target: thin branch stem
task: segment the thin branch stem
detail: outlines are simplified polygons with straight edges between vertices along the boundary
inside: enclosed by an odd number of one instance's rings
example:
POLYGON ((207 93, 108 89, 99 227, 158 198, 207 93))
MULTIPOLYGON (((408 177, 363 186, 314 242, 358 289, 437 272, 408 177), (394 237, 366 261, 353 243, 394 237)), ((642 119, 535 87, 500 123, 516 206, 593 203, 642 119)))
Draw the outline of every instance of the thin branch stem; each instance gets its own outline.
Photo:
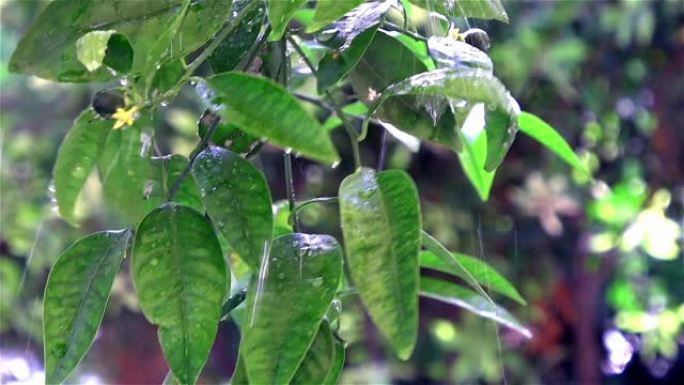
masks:
POLYGON ((418 40, 425 41, 427 41, 427 38, 419 34, 415 33, 393 23, 385 21, 382 25, 382 28, 393 31, 400 32, 400 33, 405 34, 414 38, 418 40))
MULTIPOLYGON (((330 93, 326 89, 325 94, 328 103, 340 118, 350 139, 354 159, 355 169, 361 168, 360 151, 358 141, 359 135, 355 128, 350 123, 343 112, 330 93)), ((313 75, 317 77, 317 71, 315 67, 305 54, 301 48, 291 35, 288 34, 286 37, 291 44, 311 71, 313 75)))
POLYGON ((335 203, 339 201, 338 197, 318 197, 320 198, 315 198, 304 201, 295 206, 291 211, 288 218, 288 223, 292 224, 295 216, 301 209, 312 204, 319 203, 335 203))
MULTIPOLYGON (((289 209, 291 213, 295 211, 295 194, 293 170, 293 157, 291 151, 286 151, 284 154, 284 167, 286 187, 289 209)), ((287 55, 287 41, 285 37, 280 40, 281 60, 279 72, 282 84, 287 90, 289 87, 289 73, 290 69, 288 65, 289 58, 287 55)), ((299 226, 296 215, 292 217, 292 222, 295 232, 299 232, 299 226)))

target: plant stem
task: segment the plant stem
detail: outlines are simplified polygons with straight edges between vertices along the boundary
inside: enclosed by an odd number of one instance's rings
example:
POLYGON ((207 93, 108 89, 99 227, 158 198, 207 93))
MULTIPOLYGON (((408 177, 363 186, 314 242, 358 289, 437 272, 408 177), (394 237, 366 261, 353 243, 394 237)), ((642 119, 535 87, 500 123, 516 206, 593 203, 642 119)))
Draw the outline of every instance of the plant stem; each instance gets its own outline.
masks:
MULTIPOLYGON (((326 89, 325 94, 328 103, 340 118, 350 139, 354 159, 355 169, 361 168, 360 152, 358 143, 359 135, 355 128, 350 123, 341 109, 332 96, 326 89)), ((285 36, 311 71, 313 75, 317 77, 317 70, 294 39, 289 34, 285 36)))
MULTIPOLYGON (((295 194, 292 159, 293 157, 290 150, 284 153, 284 167, 286 187, 289 209, 292 214, 295 210, 295 194)), ((284 88, 289 89, 289 68, 288 63, 289 59, 287 55, 287 40, 283 37, 280 41, 281 58, 280 71, 279 69, 280 78, 284 88)), ((296 215, 292 217, 292 222, 295 232, 299 232, 299 227, 296 215)))
POLYGON ((215 132, 219 125, 220 117, 216 116, 214 120, 212 120, 206 134, 191 153, 187 166, 185 168, 176 180, 174 184, 169 192, 168 201, 173 200, 181 185, 184 180, 189 174, 196 158, 207 146, 211 138, 215 132))
POLYGON ((382 24, 382 28, 393 31, 399 32, 403 34, 405 34, 414 38, 415 39, 423 41, 427 41, 427 39, 423 36, 408 30, 392 23, 386 21, 382 24))
POLYGON ((292 209, 288 218, 288 223, 292 223, 295 215, 299 211, 305 207, 315 203, 335 203, 339 201, 338 197, 320 197, 304 201, 295 206, 293 210, 292 209))

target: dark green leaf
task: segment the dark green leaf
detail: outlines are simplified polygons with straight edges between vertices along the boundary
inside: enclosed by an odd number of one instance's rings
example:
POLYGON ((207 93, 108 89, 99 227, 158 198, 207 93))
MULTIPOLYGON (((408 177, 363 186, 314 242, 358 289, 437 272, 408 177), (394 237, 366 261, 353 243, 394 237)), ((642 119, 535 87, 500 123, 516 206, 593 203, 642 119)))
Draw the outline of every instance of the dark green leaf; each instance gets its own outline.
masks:
POLYGON ((357 64, 370 44, 376 32, 376 28, 370 28, 359 35, 347 49, 340 52, 338 51, 328 52, 319 63, 318 72, 318 91, 321 95, 326 90, 334 85, 348 74, 357 64))
POLYGON ((377 174, 372 169, 362 168, 342 181, 339 191, 341 223, 351 277, 371 318, 401 358, 406 359, 412 354, 417 337, 418 317, 417 297, 418 285, 421 217, 417 190, 412 180, 405 172, 397 170, 384 171, 377 174))
POLYGON ((312 343, 320 323, 332 300, 339 283, 341 274, 342 251, 334 238, 327 235, 287 234, 273 240, 270 251, 264 258, 259 276, 252 280, 248 291, 247 308, 248 313, 246 322, 243 328, 243 337, 241 352, 250 384, 285 384, 290 382, 312 343))
POLYGON ((203 215, 186 206, 170 203, 152 211, 141 221, 137 231, 133 251, 132 269, 133 279, 143 313, 154 324, 159 326, 159 340, 171 370, 180 383, 187 384, 195 383, 206 361, 216 335, 223 300, 229 285, 229 279, 219 243, 210 224, 203 215))
POLYGON ((134 54, 133 48, 130 42, 126 36, 117 33, 111 36, 108 40, 106 54, 103 61, 105 65, 119 73, 128 73, 133 66, 134 54))
POLYGON ((75 222, 74 211, 75 205, 78 195, 95 165, 106 140, 108 134, 112 127, 112 122, 99 118, 93 110, 89 109, 83 112, 75 121, 71 129, 63 141, 58 153, 54 169, 55 192, 60 213, 69 222, 75 222))
MULTIPOLYGON (((147 55, 180 10, 183 0, 165 0, 145 1, 113 0, 97 2, 89 0, 51 1, 20 42, 10 61, 10 69, 15 72, 20 72, 48 79, 67 82, 79 82, 111 79, 112 75, 106 69, 101 68, 91 73, 78 61, 76 51, 76 41, 89 32, 101 30, 114 30, 128 38, 134 52, 131 72, 137 74, 141 72, 147 60, 147 55)), ((223 24, 230 13, 230 2, 223 0, 202 0, 191 5, 174 39, 168 49, 167 61, 180 58, 200 47, 213 36, 217 29, 223 24)))
POLYGON ((337 341, 333 334, 327 321, 321 322, 319 330, 304 359, 289 384, 297 384, 305 385, 314 384, 331 384, 325 381, 330 377, 334 377, 329 375, 336 365, 337 341))
POLYGON ((193 174, 200 188, 202 198, 208 213, 214 223, 230 245, 253 270, 258 270, 262 257, 273 234, 273 217, 271 196, 264 176, 253 164, 238 155, 216 146, 211 146, 200 153, 193 164, 193 174))
POLYGON ((76 54, 79 61, 91 72, 96 70, 101 67, 105 58, 107 51, 108 43, 111 37, 118 33, 114 30, 108 30, 106 31, 93 31, 84 35, 76 41, 76 54))
POLYGON ((464 270, 454 268, 454 265, 445 263, 443 259, 438 257, 433 252, 425 251, 420 254, 420 266, 426 268, 437 270, 455 275, 467 281, 472 277, 480 284, 489 289, 505 295, 521 304, 526 304, 526 302, 512 284, 487 263, 475 257, 457 253, 452 253, 452 257, 458 261, 464 270), (463 270, 468 272, 469 276, 466 275, 463 270))
POLYGON ((528 338, 532 337, 531 331, 525 327, 512 315, 507 310, 484 297, 469 289, 460 286, 454 283, 432 278, 421 277, 420 286, 420 295, 461 307, 482 317, 489 318, 518 332, 528 338))
POLYGON ((225 104, 224 116, 227 120, 236 125, 246 132, 257 137, 266 137, 274 144, 291 149, 303 155, 325 163, 333 164, 340 160, 328 134, 320 125, 301 105, 298 100, 280 85, 268 79, 242 73, 230 72, 208 78, 208 83, 217 91, 217 100, 225 104))
POLYGON ((272 31, 269 37, 269 41, 279 40, 282 36, 295 13, 299 8, 306 4, 306 0, 268 0, 268 18, 272 27, 272 31))
MULTIPOLYGON (((155 183, 163 184, 163 189, 155 189, 159 194, 150 195, 148 198, 160 204, 165 201, 176 182, 188 165, 188 160, 182 155, 175 154, 163 157, 152 158, 155 183)), ((181 203, 201 212, 203 211, 203 207, 199 188, 193 178, 188 175, 184 178, 173 200, 176 202, 181 203)))
POLYGON ((537 116, 528 112, 521 112, 518 118, 518 124, 521 131, 538 141, 555 153, 568 164, 580 172, 590 176, 590 174, 584 164, 557 130, 537 116))
POLYGON ((326 377, 322 382, 321 385, 333 385, 338 383, 338 379, 344 367, 346 355, 345 350, 345 346, 343 342, 335 338, 334 341, 334 350, 333 361, 330 369, 326 377))
POLYGON ((46 287, 44 301, 44 341, 46 373, 46 383, 53 384, 63 383, 85 355, 92 343, 105 312, 114 278, 119 269, 124 257, 128 241, 131 235, 130 231, 109 231, 91 234, 77 241, 61 255, 51 270, 46 287))
POLYGON ((162 94, 172 89, 182 79, 185 72, 184 66, 181 60, 175 60, 162 65, 160 67, 155 73, 152 82, 151 87, 153 93, 162 94))
POLYGON ((313 32, 327 25, 341 17, 346 13, 364 2, 364 0, 318 0, 316 4, 315 12, 312 19, 313 23, 307 26, 307 32, 313 32))
POLYGON ((409 0, 414 4, 422 8, 448 16, 499 20, 508 24, 509 19, 500 0, 444 0, 409 0))
MULTIPOLYGON (((407 45, 395 38, 401 34, 377 30, 372 42, 357 65, 350 73, 350 79, 354 90, 362 101, 368 105, 373 105, 382 91, 392 84, 428 69, 421 58, 417 57, 407 45)), ((401 96, 389 99, 377 109, 376 116, 381 120, 389 123, 401 130, 416 137, 445 145, 450 148, 458 148, 458 136, 455 129, 455 122, 452 113, 446 109, 446 102, 442 106, 437 103, 424 103, 424 100, 415 96, 401 96)))
MULTIPOLYGON (((256 41, 259 35, 265 16, 265 11, 263 7, 254 7, 247 15, 236 27, 236 29, 220 43, 216 49, 208 59, 208 61, 215 73, 227 72, 233 70, 242 61, 256 41)), ((234 2, 232 8, 234 13, 240 13, 245 6, 252 0, 242 0, 234 2)))

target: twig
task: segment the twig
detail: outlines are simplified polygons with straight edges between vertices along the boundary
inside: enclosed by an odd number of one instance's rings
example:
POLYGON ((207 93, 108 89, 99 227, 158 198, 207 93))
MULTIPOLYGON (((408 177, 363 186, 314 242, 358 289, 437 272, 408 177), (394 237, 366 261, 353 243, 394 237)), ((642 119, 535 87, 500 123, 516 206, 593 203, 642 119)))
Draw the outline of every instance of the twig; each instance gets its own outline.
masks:
POLYGON ((304 201, 297 205, 290 213, 288 219, 288 223, 292 224, 295 216, 298 211, 309 205, 316 203, 335 203, 339 201, 338 197, 320 197, 304 201))

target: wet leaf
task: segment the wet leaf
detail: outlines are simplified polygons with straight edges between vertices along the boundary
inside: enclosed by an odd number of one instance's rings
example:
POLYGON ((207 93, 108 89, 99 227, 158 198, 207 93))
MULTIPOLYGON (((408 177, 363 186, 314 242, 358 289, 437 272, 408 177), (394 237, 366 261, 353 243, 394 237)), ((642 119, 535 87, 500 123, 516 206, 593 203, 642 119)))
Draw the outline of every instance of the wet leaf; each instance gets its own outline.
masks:
POLYGON ((272 200, 266 179, 258 169, 248 161, 236 154, 216 146, 211 146, 200 153, 193 164, 193 174, 199 186, 208 215, 229 244, 254 271, 258 271, 265 250, 273 235, 273 223, 272 200))
MULTIPOLYGON (((254 7, 248 14, 236 27, 233 33, 226 37, 208 59, 208 61, 215 73, 227 72, 233 70, 243 59, 247 54, 257 39, 261 30, 261 27, 265 18, 265 9, 262 7, 254 7)), ((233 1, 232 12, 239 13, 252 0, 233 1)))
POLYGON ((307 0, 267 0, 268 8, 268 18, 272 27, 272 31, 268 39, 270 41, 279 40, 283 35, 290 21, 297 10, 306 4, 307 0))
POLYGON ((401 359, 407 359, 412 354, 417 337, 418 317, 417 297, 418 285, 421 217, 417 190, 411 178, 404 171, 392 170, 377 173, 367 168, 362 168, 342 181, 339 192, 341 224, 351 277, 369 314, 382 333, 389 341, 401 359))
MULTIPOLYGON (((152 199, 160 204, 165 201, 178 178, 182 175, 188 164, 188 159, 181 155, 176 154, 168 156, 155 158, 151 159, 157 182, 164 185, 163 190, 158 189, 159 195, 150 196, 148 199, 152 199)), ((186 175, 178 189, 173 201, 186 205, 198 211, 203 212, 203 207, 199 188, 192 176, 186 175)))
POLYGON ((464 42, 449 37, 433 36, 428 39, 427 44, 430 56, 439 64, 440 68, 446 68, 457 69, 461 68, 468 69, 479 69, 491 74, 493 73, 493 63, 486 53, 464 42))
POLYGON ((109 30, 105 31, 95 31, 85 34, 76 41, 76 53, 78 59, 91 73, 101 67, 105 58, 109 40, 112 35, 116 34, 116 30, 109 30))
POLYGON ((385 1, 370 1, 362 4, 344 15, 344 17, 327 28, 318 35, 318 40, 323 44, 342 52, 351 46, 352 42, 360 35, 370 29, 375 29, 384 19, 391 6, 391 2, 385 1))
POLYGON ((81 113, 64 139, 60 147, 55 164, 54 171, 55 192, 60 213, 68 222, 75 223, 74 209, 79 194, 96 163, 112 125, 111 121, 100 119, 93 110, 87 109, 81 113))
POLYGON ((508 23, 509 19, 507 14, 500 0, 445 0, 409 0, 414 4, 422 8, 449 16, 486 19, 492 19, 508 23))
POLYGON ((586 175, 590 175, 584 164, 575 153, 567 142, 556 129, 537 116, 528 112, 521 112, 518 118, 518 124, 522 132, 530 136, 555 153, 568 164, 580 172, 586 175))
MULTIPOLYGON (((147 60, 147 55, 180 10, 183 0, 167 0, 145 1, 115 0, 96 2, 89 0, 74 0, 70 1, 54 1, 49 3, 19 43, 10 61, 10 70, 53 80, 67 82, 102 81, 114 77, 108 70, 102 67, 91 73, 78 61, 76 41, 88 32, 114 30, 128 38, 133 50, 133 61, 131 73, 140 74, 147 60)), ((223 0, 205 0, 191 5, 170 46, 165 61, 171 61, 182 57, 199 48, 212 37, 218 28, 223 24, 230 13, 230 2, 223 0)))
MULTIPOLYGON (((424 58, 417 57, 407 45, 395 38, 401 34, 377 30, 372 42, 357 65, 349 74, 352 85, 360 100, 370 106, 374 104, 382 91, 387 87, 411 76, 429 70, 424 63, 424 58)), ((378 107, 375 116, 382 121, 392 124, 400 130, 424 140, 428 140, 452 148, 458 147, 458 136, 455 129, 455 122, 452 113, 447 110, 435 109, 431 112, 416 96, 409 95, 391 98, 378 107)))
POLYGON ((243 329, 243 337, 241 352, 250 384, 284 384, 290 382, 311 345, 338 286, 341 274, 342 251, 336 240, 332 236, 301 234, 297 233, 284 235, 273 240, 270 251, 264 258, 259 275, 253 279, 248 290, 247 309, 247 319, 243 329))
POLYGON ((133 281, 137 291, 141 309, 150 322, 159 326, 158 335, 163 351, 173 375, 183 384, 194 384, 207 359, 215 338, 221 311, 221 306, 229 285, 229 279, 219 243, 210 224, 203 215, 188 207, 174 203, 170 203, 152 211, 143 219, 138 227, 133 250, 132 267, 133 281))
POLYGON ((372 41, 376 31, 374 27, 360 34, 346 50, 340 52, 338 51, 328 52, 320 61, 317 73, 318 91, 321 95, 329 88, 333 86, 347 75, 357 64, 372 41))
POLYGON ((302 155, 327 164, 333 164, 340 160, 328 134, 320 125, 302 106, 297 99, 280 85, 268 79, 242 73, 230 72, 207 78, 208 82, 217 93, 217 100, 225 104, 226 108, 222 112, 226 119, 248 133, 257 137, 264 137, 276 145, 291 149, 302 155))
MULTIPOLYGON (((320 325, 319 329, 304 359, 298 368, 290 384, 299 384, 303 385, 316 384, 336 384, 337 375, 333 373, 339 364, 339 356, 338 345, 341 344, 334 336, 327 321, 323 321, 320 325)), ((344 349, 342 353, 344 356, 344 349)))
POLYGON ((482 317, 487 318, 506 326, 516 331, 527 338, 532 338, 531 332, 524 326, 512 315, 507 310, 484 297, 469 289, 460 286, 454 283, 432 278, 425 277, 421 277, 420 286, 420 295, 458 306, 482 317))
MULTIPOLYGON (((485 109, 484 104, 478 104, 471 108, 466 106, 462 108, 463 112, 466 116, 459 132, 461 136, 461 140, 463 144, 462 148, 456 150, 461 165, 466 176, 482 201, 487 201, 490 193, 493 181, 495 175, 495 171, 485 171, 485 162, 487 154, 487 134, 485 130, 485 109)), ((462 113, 459 112, 454 115, 458 116, 462 113)))
POLYGON ((44 340, 46 375, 46 383, 55 384, 63 383, 83 358, 92 344, 105 312, 113 282, 123 260, 131 232, 127 231, 108 231, 91 234, 77 241, 60 256, 53 267, 48 278, 44 300, 44 340))
POLYGON ((475 257, 457 253, 451 253, 453 258, 457 260, 463 269, 455 268, 453 264, 448 264, 441 258, 429 251, 423 251, 420 255, 420 267, 436 270, 455 275, 467 281, 471 276, 484 287, 490 290, 495 291, 508 297, 525 306, 526 302, 511 283, 491 266, 485 262, 475 257), (467 276, 464 270, 468 272, 467 276))
POLYGON ((338 0, 320 0, 316 2, 316 6, 312 21, 313 23, 307 26, 307 32, 313 32, 329 24, 338 19, 356 7, 364 2, 364 0, 346 0, 342 1, 338 0))

